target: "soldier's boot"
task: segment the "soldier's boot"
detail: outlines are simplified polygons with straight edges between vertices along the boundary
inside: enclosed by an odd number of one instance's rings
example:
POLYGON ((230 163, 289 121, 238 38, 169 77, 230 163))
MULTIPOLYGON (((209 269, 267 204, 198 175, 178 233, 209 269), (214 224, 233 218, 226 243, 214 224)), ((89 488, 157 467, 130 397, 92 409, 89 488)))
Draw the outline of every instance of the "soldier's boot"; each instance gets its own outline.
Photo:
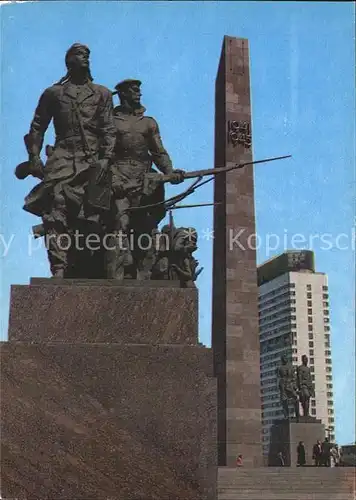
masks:
POLYGON ((64 278, 65 276, 65 270, 63 267, 51 266, 52 278, 64 278))
POLYGON ((69 234, 62 233, 57 230, 51 227, 46 233, 45 243, 46 245, 49 263, 50 263, 50 268, 53 278, 64 278, 66 274, 68 263, 68 251, 70 247, 71 241, 69 234))
POLYGON ((104 246, 105 248, 105 257, 106 276, 108 279, 123 280, 125 273, 125 269, 132 264, 132 258, 128 242, 128 239, 126 235, 121 233, 121 235, 113 233, 106 238, 104 246))
POLYGON ((141 248, 138 249, 138 261, 137 280, 150 280, 151 278, 153 267, 155 263, 157 251, 156 248, 156 227, 152 231, 147 231, 147 235, 150 236, 148 241, 149 245, 145 249, 141 248))
POLYGON ((62 192, 56 192, 54 196, 51 212, 43 217, 43 225, 45 236, 45 241, 51 273, 54 278, 61 278, 65 277, 68 266, 68 255, 71 249, 72 239, 68 232, 67 226, 66 207, 66 202, 62 192))
POLYGON ((283 400, 282 403, 282 407, 284 415, 285 420, 286 419, 289 419, 289 413, 288 400, 283 400))
POLYGON ((294 402, 295 415, 297 420, 298 423, 300 419, 300 410, 299 401, 297 398, 294 402))

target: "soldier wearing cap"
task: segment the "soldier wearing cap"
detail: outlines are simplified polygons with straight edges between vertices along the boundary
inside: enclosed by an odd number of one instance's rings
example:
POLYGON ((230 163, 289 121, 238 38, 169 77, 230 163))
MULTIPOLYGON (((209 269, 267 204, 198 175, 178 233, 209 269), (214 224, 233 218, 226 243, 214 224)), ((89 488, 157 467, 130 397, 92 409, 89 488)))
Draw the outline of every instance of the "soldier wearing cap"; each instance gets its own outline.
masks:
POLYGON ((118 259, 117 253, 108 251, 108 261, 109 277, 118 279, 122 279, 124 272, 122 261, 127 264, 133 261, 134 265, 131 268, 131 277, 141 279, 148 279, 153 261, 150 250, 143 251, 135 244, 132 253, 128 247, 126 236, 129 229, 133 229, 136 238, 143 233, 152 235, 165 213, 163 207, 141 210, 131 213, 124 211, 129 208, 146 205, 164 200, 164 189, 162 183, 149 195, 144 192, 144 177, 146 173, 155 171, 152 167, 153 163, 162 174, 172 174, 172 183, 178 183, 182 181, 184 172, 180 170, 174 170, 169 155, 163 145, 158 125, 155 119, 144 115, 145 109, 141 103, 141 81, 133 79, 127 79, 116 85, 114 94, 118 94, 120 99, 120 105, 114 109, 114 119, 116 131, 116 141, 112 169, 113 192, 115 201, 114 230, 124 233, 123 243, 119 253, 126 252, 128 259, 118 259))
POLYGON ((28 135, 24 137, 29 157, 29 165, 33 175, 44 179, 26 196, 24 209, 42 218, 47 240, 48 255, 52 274, 56 277, 70 276, 67 246, 61 244, 61 235, 70 233, 76 223, 77 218, 98 218, 97 214, 87 215, 84 209, 86 188, 88 184, 91 166, 94 160, 103 174, 108 171, 109 161, 112 156, 115 142, 115 128, 113 120, 113 112, 112 93, 105 87, 93 83, 89 65, 89 48, 76 42, 67 52, 65 58, 67 73, 60 81, 45 90, 40 99, 28 135), (55 131, 55 143, 44 169, 40 156, 46 131, 52 119, 55 131))

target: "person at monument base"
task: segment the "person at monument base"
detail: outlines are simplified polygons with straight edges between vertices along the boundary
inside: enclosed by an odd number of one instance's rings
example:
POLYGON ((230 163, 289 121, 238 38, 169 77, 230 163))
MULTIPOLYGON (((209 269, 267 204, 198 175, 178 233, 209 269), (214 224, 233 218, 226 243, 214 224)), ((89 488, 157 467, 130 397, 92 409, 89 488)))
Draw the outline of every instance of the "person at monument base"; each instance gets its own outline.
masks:
POLYGON ((298 366, 297 371, 297 386, 299 395, 299 399, 302 406, 303 412, 303 416, 307 417, 309 416, 309 412, 310 398, 315 396, 314 385, 312 379, 310 368, 308 366, 308 358, 305 354, 302 357, 302 365, 298 366))
POLYGON ((164 201, 164 188, 162 183, 154 185, 151 190, 145 183, 145 173, 156 172, 152 167, 153 163, 161 173, 173 176, 170 183, 176 184, 183 181, 183 171, 173 169, 172 162, 169 155, 163 145, 158 125, 155 119, 144 115, 145 109, 141 102, 141 81, 134 79, 126 79, 116 85, 114 94, 118 94, 120 99, 120 105, 114 108, 114 119, 116 131, 116 141, 112 165, 112 185, 114 200, 114 211, 111 229, 113 233, 121 231, 124 236, 124 242, 121 249, 116 245, 115 250, 107 253, 108 277, 122 279, 124 275, 124 267, 129 268, 128 263, 133 263, 130 278, 149 279, 153 261, 153 254, 152 249, 142 251, 138 245, 134 245, 135 249, 131 252, 125 236, 129 229, 133 229, 137 240, 140 234, 147 234, 150 238, 157 229, 158 223, 165 217, 165 211, 163 205, 132 212, 127 210, 133 207, 155 204, 164 201), (125 265, 120 257, 124 253, 128 254, 125 265))
POLYGON ((280 394, 280 398, 282 405, 284 416, 287 420, 290 417, 289 412, 289 400, 292 400, 295 412, 297 419, 299 418, 299 405, 297 387, 297 382, 296 377, 295 370, 291 362, 289 362, 286 355, 282 355, 281 360, 281 365, 277 369, 277 375, 278 383, 280 394))
MULTIPOLYGON (((89 48, 84 45, 77 43, 70 47, 65 56, 67 74, 57 83, 45 90, 40 98, 29 132, 24 138, 29 157, 29 173, 44 180, 34 188, 25 199, 24 209, 33 214, 42 217, 51 272, 54 277, 68 277, 69 269, 69 249, 63 242, 64 237, 68 237, 78 226, 78 220, 96 222, 100 219, 100 212, 90 206, 86 191, 95 165, 99 181, 108 171, 115 144, 115 132, 112 97, 110 90, 103 86, 94 84, 89 65, 89 48), (55 131, 55 143, 53 148, 48 149, 49 155, 44 168, 40 157, 45 133, 52 119, 55 131)), ((20 178, 24 177, 19 170, 15 173, 20 178)))
POLYGON ((312 457, 316 466, 320 466, 322 463, 322 448, 321 441, 317 439, 317 443, 313 446, 313 453, 312 457))
POLYGON ((297 448, 297 466, 305 466, 306 464, 306 453, 304 443, 303 441, 300 441, 297 448))

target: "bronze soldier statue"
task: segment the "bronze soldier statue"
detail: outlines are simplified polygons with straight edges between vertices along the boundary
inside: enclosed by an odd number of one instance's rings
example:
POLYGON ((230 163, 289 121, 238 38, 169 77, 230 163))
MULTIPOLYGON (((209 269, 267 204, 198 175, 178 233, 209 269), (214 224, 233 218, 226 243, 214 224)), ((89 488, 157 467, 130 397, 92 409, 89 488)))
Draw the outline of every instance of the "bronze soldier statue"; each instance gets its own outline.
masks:
POLYGON ((283 409, 284 416, 287 420, 289 417, 289 400, 292 400, 295 411, 295 414, 298 420, 299 418, 299 405, 297 389, 297 382, 294 368, 292 364, 287 359, 286 355, 282 355, 281 360, 282 364, 278 367, 277 372, 278 383, 280 392, 280 397, 283 409))
MULTIPOLYGON (((107 198, 107 188, 100 189, 101 184, 109 172, 109 162, 113 153, 115 141, 115 128, 113 118, 112 92, 100 85, 94 84, 89 65, 89 48, 76 42, 67 52, 65 58, 67 73, 59 82, 46 89, 41 96, 28 134, 25 138, 25 142, 29 156, 29 162, 19 165, 16 171, 17 177, 24 178, 28 173, 44 180, 26 196, 24 209, 33 214, 42 217, 51 272, 54 277, 72 277, 74 272, 70 264, 70 255, 73 248, 73 239, 69 250, 67 235, 73 237, 73 231, 80 227, 79 220, 98 223, 101 209, 106 210, 110 202, 100 198, 103 193, 107 198), (45 133, 52 119, 55 131, 55 146, 47 150, 49 155, 44 169, 40 156, 45 133)), ((83 273, 90 272, 88 266, 83 273)))
POLYGON ((302 365, 298 366, 297 371, 297 385, 299 393, 299 399, 302 406, 303 412, 303 416, 309 416, 309 410, 310 398, 315 396, 315 392, 310 369, 308 366, 308 358, 306 355, 302 355, 302 365))
POLYGON ((145 109, 141 103, 141 81, 133 79, 127 79, 116 85, 114 94, 118 93, 121 104, 114 109, 114 119, 116 130, 116 141, 112 168, 112 183, 114 203, 111 230, 114 242, 107 246, 111 248, 107 253, 108 278, 123 279, 125 271, 133 279, 149 279, 153 261, 153 246, 146 250, 140 250, 140 236, 146 234, 148 239, 153 237, 159 223, 165 216, 164 204, 160 204, 164 199, 164 183, 155 184, 153 190, 147 190, 145 184, 145 174, 156 171, 151 166, 155 165, 160 172, 171 176, 171 183, 176 184, 183 181, 183 171, 173 169, 172 162, 163 145, 158 125, 155 119, 144 115, 145 109), (158 206, 130 213, 130 208, 148 205, 157 203, 158 206), (128 232, 134 233, 134 243, 131 249, 127 238, 128 232), (121 232, 120 238, 113 236, 121 232))

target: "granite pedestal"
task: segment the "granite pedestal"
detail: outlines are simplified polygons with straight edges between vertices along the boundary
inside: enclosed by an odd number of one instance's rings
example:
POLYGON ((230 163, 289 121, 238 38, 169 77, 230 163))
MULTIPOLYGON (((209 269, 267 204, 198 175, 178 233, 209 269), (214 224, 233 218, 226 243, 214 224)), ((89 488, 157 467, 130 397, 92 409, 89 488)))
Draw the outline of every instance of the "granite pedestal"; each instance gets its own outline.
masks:
POLYGON ((325 437, 325 426, 318 420, 312 417, 300 417, 298 422, 295 418, 289 419, 284 419, 275 421, 271 428, 271 432, 269 456, 269 466, 278 466, 277 456, 279 452, 282 452, 285 461, 285 465, 294 467, 297 466, 297 448, 300 441, 303 441, 306 453, 306 466, 314 465, 312 457, 313 447, 317 440, 323 441, 325 437))
POLYGON ((12 289, 9 341, 1 344, 1 399, 2 447, 1 493, 3 498, 67 500, 215 500, 217 468, 216 447, 216 383, 213 377, 213 360, 211 350, 197 344, 197 291, 153 285, 148 282, 140 287, 120 284, 53 282, 33 281, 31 286, 17 286, 12 289))

